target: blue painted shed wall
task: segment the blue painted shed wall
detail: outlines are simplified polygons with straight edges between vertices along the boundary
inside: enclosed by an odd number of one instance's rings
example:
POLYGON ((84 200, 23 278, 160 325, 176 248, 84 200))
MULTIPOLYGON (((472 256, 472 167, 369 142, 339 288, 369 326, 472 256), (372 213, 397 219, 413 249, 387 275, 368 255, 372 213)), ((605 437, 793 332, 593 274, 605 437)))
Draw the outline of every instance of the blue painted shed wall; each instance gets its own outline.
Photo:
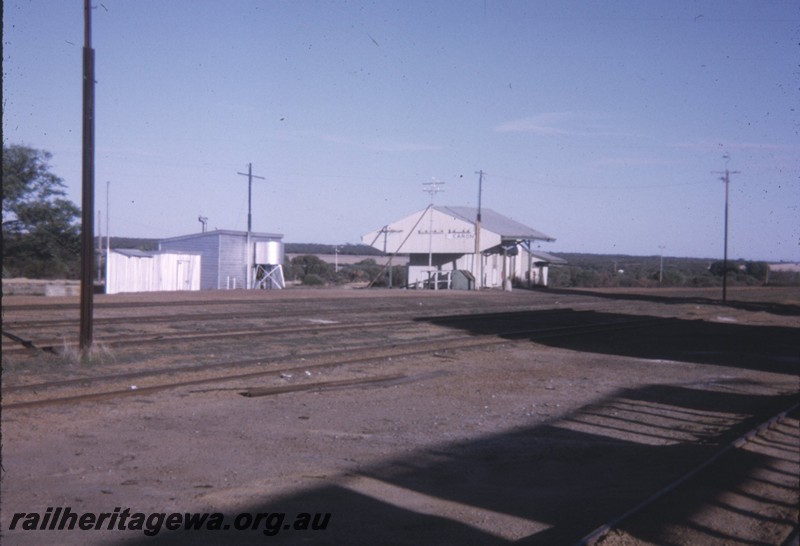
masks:
POLYGON ((201 269, 200 289, 203 290, 219 288, 218 283, 219 239, 215 234, 208 234, 208 236, 202 235, 198 235, 197 237, 168 240, 159 242, 159 249, 165 251, 180 251, 202 254, 201 269))
MULTIPOLYGON (((190 235, 159 241, 159 249, 163 251, 178 251, 194 253, 202 254, 200 286, 201 290, 233 288, 235 278, 235 286, 240 289, 245 287, 247 274, 246 233, 229 231, 214 231, 190 235)), ((282 235, 251 234, 251 248, 255 248, 255 242, 281 241, 282 235)))
POLYGON ((247 258, 245 250, 246 244, 246 237, 226 234, 220 234, 219 247, 218 277, 219 288, 227 288, 228 278, 231 278, 230 287, 244 288, 246 281, 247 258))

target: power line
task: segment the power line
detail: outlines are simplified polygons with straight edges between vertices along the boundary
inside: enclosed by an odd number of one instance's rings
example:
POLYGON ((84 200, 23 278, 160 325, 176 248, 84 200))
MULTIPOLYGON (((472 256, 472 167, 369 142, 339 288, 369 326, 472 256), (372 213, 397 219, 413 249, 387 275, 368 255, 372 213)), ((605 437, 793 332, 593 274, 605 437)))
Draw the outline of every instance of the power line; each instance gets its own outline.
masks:
POLYGON ((431 204, 433 204, 435 194, 440 192, 444 192, 443 187, 445 183, 440 181, 434 178, 429 182, 425 182, 421 184, 424 186, 423 191, 428 193, 431 197, 431 204))
POLYGON ((630 189, 644 189, 665 188, 700 185, 710 183, 706 181, 663 184, 633 185, 585 185, 559 184, 527 180, 499 175, 493 174, 494 178, 506 180, 528 184, 536 186, 544 186, 565 189, 590 189, 597 190, 630 189))

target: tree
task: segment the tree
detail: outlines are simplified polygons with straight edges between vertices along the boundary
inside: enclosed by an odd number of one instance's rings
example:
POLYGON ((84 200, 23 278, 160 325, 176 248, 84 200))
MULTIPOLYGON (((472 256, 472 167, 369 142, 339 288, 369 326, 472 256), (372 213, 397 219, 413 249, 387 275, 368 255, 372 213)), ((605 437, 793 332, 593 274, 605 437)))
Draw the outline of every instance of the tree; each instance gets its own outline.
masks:
POLYGON ((80 231, 77 221, 80 215, 80 209, 67 199, 63 180, 51 172, 48 163, 52 156, 49 152, 20 145, 4 145, 3 150, 2 201, 3 263, 3 276, 21 276, 33 278, 78 278, 80 268, 80 231))
MULTIPOLYGON (((721 261, 715 261, 710 265, 709 270, 710 273, 715 276, 724 276, 726 273, 725 262, 721 261)), ((727 266, 727 272, 728 274, 737 272, 739 269, 735 262, 728 261, 727 266)))
POLYGON ((767 278, 768 278, 769 266, 766 262, 757 262, 751 261, 746 263, 745 272, 749 275, 761 281, 766 282, 767 278))
POLYGON ((291 277, 302 281, 305 276, 314 274, 324 280, 329 280, 333 278, 333 267, 316 256, 312 255, 295 256, 291 261, 291 277))

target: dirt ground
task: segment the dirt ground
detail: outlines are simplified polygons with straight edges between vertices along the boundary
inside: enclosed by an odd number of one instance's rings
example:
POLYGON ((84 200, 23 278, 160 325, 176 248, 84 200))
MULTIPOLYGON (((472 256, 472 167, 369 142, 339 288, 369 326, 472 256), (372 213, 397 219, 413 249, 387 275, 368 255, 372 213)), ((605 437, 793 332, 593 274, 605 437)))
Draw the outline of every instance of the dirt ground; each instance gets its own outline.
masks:
MULTIPOLYGON (((278 543, 361 544, 574 544, 720 451, 759 422, 798 403, 800 290, 741 289, 731 290, 725 306, 709 291, 522 291, 468 295, 476 309, 488 301, 612 317, 673 317, 675 321, 653 328, 539 339, 515 338, 490 347, 366 362, 316 374, 315 381, 403 372, 408 381, 248 398, 238 395, 243 389, 280 384, 280 377, 198 386, 98 402, 2 411, 2 544, 246 544, 278 543), (49 507, 84 513, 130 514, 219 513, 229 528, 168 531, 164 518, 158 532, 148 537, 144 529, 24 530, 24 516, 9 530, 14 514, 45 513, 49 507), (306 513, 324 529, 303 528, 306 513), (234 529, 252 522, 255 530, 234 529)), ((606 544, 734 544, 780 544, 798 521, 799 442, 796 411, 759 443, 731 450, 720 476, 703 474, 684 497, 668 497, 637 521, 626 522, 606 539, 606 544)), ((288 290, 277 296, 283 305, 338 299, 369 307, 369 292, 288 290)), ((375 291, 425 315, 457 303, 447 294, 375 291)), ((25 371, 17 365, 4 370, 4 387, 25 371)), ((159 345, 139 357, 156 360, 169 346, 159 345)), ((232 345, 218 348, 221 355, 246 349, 232 345)), ((479 323, 471 328, 476 336, 490 334, 479 323)), ((62 377, 89 371, 64 369, 62 377)))

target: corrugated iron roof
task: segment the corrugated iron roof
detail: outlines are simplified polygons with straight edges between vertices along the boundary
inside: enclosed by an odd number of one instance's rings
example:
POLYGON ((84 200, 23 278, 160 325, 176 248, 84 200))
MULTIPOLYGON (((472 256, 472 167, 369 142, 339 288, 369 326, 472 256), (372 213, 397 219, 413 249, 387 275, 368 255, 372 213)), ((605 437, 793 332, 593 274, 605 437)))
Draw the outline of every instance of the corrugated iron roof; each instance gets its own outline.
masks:
POLYGON ((117 248, 110 251, 130 257, 151 258, 158 255, 165 255, 169 254, 174 255, 179 255, 183 254, 190 255, 194 255, 194 253, 182 251, 164 251, 156 250, 146 251, 137 249, 132 249, 117 248))
POLYGON ((156 255, 159 251, 145 251, 137 249, 130 249, 116 248, 111 251, 130 257, 151 258, 156 255))
MULTIPOLYGON (((545 234, 489 209, 481 207, 481 227, 499 235, 504 239, 556 241, 555 239, 545 234)), ((470 223, 475 223, 477 215, 477 207, 453 206, 434 206, 434 209, 442 213, 446 213, 470 223)))
POLYGON ((548 253, 537 250, 530 251, 530 253, 535 259, 542 262, 546 262, 551 264, 564 265, 568 263, 567 260, 548 253))
MULTIPOLYGON (((246 237, 247 233, 246 231, 225 230, 218 230, 220 229, 210 231, 173 237, 160 240, 160 242, 168 242, 180 240, 193 239, 204 237, 210 237, 220 235, 229 235, 233 236, 246 237)), ((257 232, 250 232, 251 237, 256 238, 281 239, 283 238, 283 234, 277 234, 257 232)))

